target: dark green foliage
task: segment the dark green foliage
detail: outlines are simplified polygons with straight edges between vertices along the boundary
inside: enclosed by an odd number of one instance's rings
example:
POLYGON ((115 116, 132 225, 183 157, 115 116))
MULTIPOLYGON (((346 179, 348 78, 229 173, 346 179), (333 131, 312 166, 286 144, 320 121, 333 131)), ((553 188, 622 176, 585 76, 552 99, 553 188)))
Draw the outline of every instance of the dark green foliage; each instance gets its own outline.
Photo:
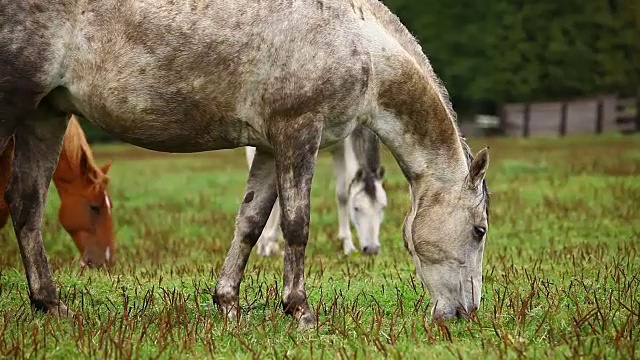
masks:
POLYGON ((119 140, 109 133, 105 131, 101 128, 95 125, 86 119, 81 117, 77 117, 78 120, 85 133, 87 139, 90 144, 97 143, 104 143, 115 142, 119 140))
POLYGON ((602 93, 617 93, 624 96, 634 96, 640 81, 640 2, 636 0, 571 0, 561 1, 543 0, 532 2, 520 0, 482 1, 463 0, 448 2, 432 0, 384 0, 420 41, 436 72, 443 80, 453 98, 456 109, 460 113, 491 110, 491 104, 509 101, 550 100, 602 93))

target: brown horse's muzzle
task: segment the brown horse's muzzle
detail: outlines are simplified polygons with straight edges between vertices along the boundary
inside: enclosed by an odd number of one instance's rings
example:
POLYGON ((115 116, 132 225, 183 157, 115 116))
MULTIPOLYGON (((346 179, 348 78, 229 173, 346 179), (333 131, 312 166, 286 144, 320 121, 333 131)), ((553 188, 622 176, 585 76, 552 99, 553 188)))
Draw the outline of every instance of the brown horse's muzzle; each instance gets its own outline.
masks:
POLYGON ((80 232, 75 234, 74 235, 74 239, 82 255, 81 267, 98 268, 105 266, 110 268, 115 262, 115 256, 113 242, 104 241, 97 241, 94 236, 85 232, 80 232))

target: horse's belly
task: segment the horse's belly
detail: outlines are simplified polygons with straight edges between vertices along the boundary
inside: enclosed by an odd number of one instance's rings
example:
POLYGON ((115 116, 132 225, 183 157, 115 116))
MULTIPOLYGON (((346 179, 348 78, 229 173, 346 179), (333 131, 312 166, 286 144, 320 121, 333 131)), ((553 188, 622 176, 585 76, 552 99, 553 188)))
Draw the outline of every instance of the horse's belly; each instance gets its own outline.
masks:
POLYGON ((91 103, 86 105, 81 103, 70 112, 77 113, 122 140, 137 146, 158 151, 183 153, 235 148, 244 145, 248 140, 250 129, 248 124, 233 116, 220 114, 212 110, 175 103, 168 103, 158 102, 158 106, 147 107, 140 111, 134 107, 116 107, 96 105, 97 98, 93 98, 91 103))

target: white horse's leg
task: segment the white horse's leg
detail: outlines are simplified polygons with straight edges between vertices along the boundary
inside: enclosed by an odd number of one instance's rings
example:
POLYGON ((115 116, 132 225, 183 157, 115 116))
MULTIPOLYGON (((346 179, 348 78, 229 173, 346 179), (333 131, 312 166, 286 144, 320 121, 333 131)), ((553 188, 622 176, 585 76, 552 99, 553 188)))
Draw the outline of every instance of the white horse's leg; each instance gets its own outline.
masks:
POLYGON ((280 206, 277 200, 272 209, 269 217, 257 244, 257 253, 262 256, 271 256, 282 255, 282 251, 280 248, 278 241, 280 226, 279 227, 280 219, 280 206))
MULTIPOLYGON (((257 243, 257 254, 263 256, 269 256, 282 255, 282 251, 280 248, 278 243, 280 215, 280 209, 279 202, 276 201, 271 211, 270 215, 257 243)), ((246 156, 249 167, 251 167, 255 154, 255 147, 246 146, 246 156)))
POLYGON ((339 239, 342 241, 344 254, 347 255, 353 252, 357 252, 357 248, 353 244, 348 211, 348 195, 347 170, 345 162, 344 140, 331 151, 332 155, 334 172, 336 185, 336 196, 338 208, 339 234, 339 239))

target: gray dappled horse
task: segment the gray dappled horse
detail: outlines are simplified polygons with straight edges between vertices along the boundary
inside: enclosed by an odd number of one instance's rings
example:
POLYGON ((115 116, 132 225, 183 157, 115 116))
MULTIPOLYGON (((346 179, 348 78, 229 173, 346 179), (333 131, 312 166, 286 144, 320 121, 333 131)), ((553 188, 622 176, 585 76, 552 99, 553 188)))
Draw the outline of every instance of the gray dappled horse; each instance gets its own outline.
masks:
POLYGON ((14 167, 6 195, 27 278, 31 303, 37 309, 69 314, 54 285, 43 244, 40 226, 49 186, 70 114, 82 116, 129 143, 158 151, 183 153, 251 146, 257 147, 236 221, 234 237, 216 285, 214 298, 224 315, 238 316, 239 287, 249 255, 262 231, 277 196, 281 209, 283 235, 285 240, 282 300, 283 310, 298 320, 301 330, 317 322, 308 304, 304 283, 304 260, 308 234, 311 184, 318 150, 343 140, 360 123, 372 130, 393 154, 410 185, 411 208, 405 218, 402 232, 406 247, 431 298, 433 319, 446 319, 467 314, 479 307, 482 283, 482 261, 488 222, 488 194, 484 180, 489 158, 486 148, 473 157, 459 133, 448 97, 416 40, 383 4, 375 0, 322 0, 314 1, 254 0, 177 2, 168 0, 0 0, 0 147, 15 133, 14 167))
MULTIPOLYGON (((343 253, 347 255, 357 251, 352 240, 349 219, 353 222, 363 253, 367 255, 377 255, 380 249, 379 232, 384 216, 384 210, 387 205, 387 196, 382 184, 382 180, 384 176, 384 167, 380 165, 380 155, 379 142, 375 134, 360 124, 346 139, 330 148, 336 182, 336 197, 338 206, 339 236, 343 246, 343 253)), ((264 256, 280 255, 281 251, 278 243, 280 216, 280 208, 277 201, 256 244, 257 254, 264 256)), ((255 147, 246 147, 246 157, 250 168, 255 154, 255 147)))

